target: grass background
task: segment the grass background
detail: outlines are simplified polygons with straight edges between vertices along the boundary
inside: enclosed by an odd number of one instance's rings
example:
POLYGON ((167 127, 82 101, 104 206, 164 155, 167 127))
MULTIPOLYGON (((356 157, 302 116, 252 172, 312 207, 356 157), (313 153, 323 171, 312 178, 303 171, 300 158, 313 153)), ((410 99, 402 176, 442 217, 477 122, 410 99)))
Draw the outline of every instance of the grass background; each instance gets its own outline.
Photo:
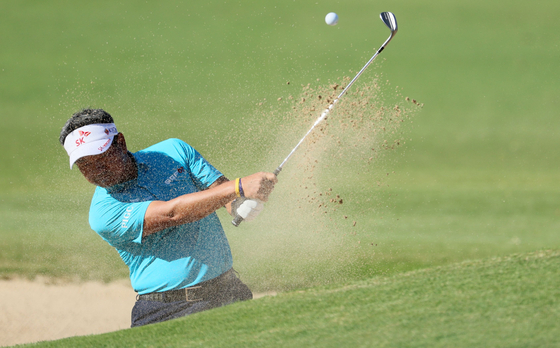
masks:
MULTIPOLYGON (((0 102, 3 112, 1 168, 1 238, 0 271, 4 276, 41 274, 107 280, 127 275, 115 253, 100 242, 87 226, 87 209, 93 188, 75 171, 67 171, 67 159, 57 140, 60 127, 73 112, 85 106, 103 107, 115 116, 133 151, 172 136, 189 141, 230 178, 259 170, 272 170, 296 142, 286 142, 286 146, 267 158, 267 146, 276 142, 275 134, 260 136, 257 144, 246 125, 276 122, 262 119, 286 112, 285 106, 274 103, 278 97, 301 94, 301 85, 343 81, 342 76, 353 76, 389 33, 375 13, 388 9, 396 13, 401 27, 396 38, 360 83, 366 83, 377 74, 385 82, 382 99, 410 96, 425 105, 405 127, 406 145, 377 164, 379 171, 365 177, 344 169, 324 176, 322 190, 341 180, 340 190, 355 195, 353 203, 373 198, 376 211, 365 211, 359 202, 347 208, 361 219, 359 231, 321 221, 321 229, 339 237, 356 232, 356 237, 330 243, 339 246, 345 262, 337 262, 334 279, 433 265, 465 259, 558 246, 558 165, 557 70, 558 39, 552 14, 559 8, 552 1, 539 8, 522 2, 473 2, 467 6, 442 2, 367 3, 363 2, 271 2, 264 4, 241 2, 191 4, 166 0, 159 7, 147 3, 105 2, 90 4, 23 2, 2 2, 2 37, 0 102), (324 12, 339 11, 340 23, 334 28, 323 24, 324 12), (382 188, 368 186, 389 171, 382 188), (379 251, 373 256, 365 246, 376 242, 379 251)), ((236 265, 256 287, 291 288, 305 285, 305 280, 292 284, 290 278, 313 278, 325 265, 293 259, 303 248, 321 254, 321 236, 310 235, 304 226, 279 226, 270 222, 271 217, 293 215, 293 205, 272 202, 261 220, 237 230, 225 223, 237 261, 236 265), (269 252, 258 255, 248 252, 264 244, 271 234, 285 237, 269 252), (279 281, 256 281, 269 275, 270 268, 284 268, 282 263, 294 263, 294 267, 286 267, 279 281)), ((290 191, 293 185, 281 180, 277 191, 290 191)), ((291 131, 298 139, 305 129, 303 125, 291 131)))
MULTIPOLYGON (((555 18, 560 4, 553 1, 473 1, 466 3, 439 1, 273 1, 187 2, 166 0, 158 3, 123 1, 74 2, 2 1, 0 9, 0 106, 2 121, 0 137, 0 277, 40 275, 108 281, 128 276, 117 254, 88 228, 87 213, 93 188, 75 171, 69 171, 67 157, 57 140, 60 129, 73 112, 87 106, 104 108, 114 116, 133 151, 170 137, 178 137, 193 145, 230 178, 275 168, 311 123, 297 122, 291 127, 278 128, 291 108, 276 99, 300 95, 303 85, 326 85, 356 73, 389 34, 377 13, 389 10, 396 14, 400 32, 354 87, 361 88, 376 79, 381 83, 380 100, 390 106, 410 97, 424 104, 423 109, 410 109, 411 117, 398 131, 405 144, 366 167, 353 162, 352 151, 338 168, 334 160, 323 159, 330 166, 317 175, 317 191, 325 192, 331 188, 345 198, 345 204, 327 217, 300 218, 316 211, 289 198, 304 193, 297 180, 303 154, 286 166, 272 199, 257 221, 235 229, 220 212, 234 254, 235 266, 253 290, 292 290, 361 280, 474 259, 559 248, 560 210, 558 89, 559 26, 555 18), (335 10, 341 19, 335 28, 323 23, 324 14, 335 10), (270 131, 266 130, 288 130, 288 136, 270 131)), ((320 145, 329 150, 340 150, 325 137, 320 145)), ((332 127, 339 112, 331 115, 332 127)))

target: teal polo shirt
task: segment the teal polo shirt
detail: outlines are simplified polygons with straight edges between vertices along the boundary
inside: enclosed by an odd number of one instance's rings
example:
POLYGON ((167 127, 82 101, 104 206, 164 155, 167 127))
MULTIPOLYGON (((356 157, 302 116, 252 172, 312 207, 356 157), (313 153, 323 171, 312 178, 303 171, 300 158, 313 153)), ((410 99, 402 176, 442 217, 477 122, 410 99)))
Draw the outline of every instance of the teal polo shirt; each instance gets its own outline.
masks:
POLYGON ((91 228, 115 249, 129 268, 132 288, 140 294, 186 288, 216 277, 233 267, 229 244, 217 215, 214 213, 198 221, 166 229, 142 238, 144 217, 149 204, 153 201, 167 201, 182 195, 204 190, 223 175, 209 163, 193 147, 178 139, 169 139, 133 154, 138 167, 138 177, 133 180, 107 188, 97 187, 91 202, 89 221, 91 228))

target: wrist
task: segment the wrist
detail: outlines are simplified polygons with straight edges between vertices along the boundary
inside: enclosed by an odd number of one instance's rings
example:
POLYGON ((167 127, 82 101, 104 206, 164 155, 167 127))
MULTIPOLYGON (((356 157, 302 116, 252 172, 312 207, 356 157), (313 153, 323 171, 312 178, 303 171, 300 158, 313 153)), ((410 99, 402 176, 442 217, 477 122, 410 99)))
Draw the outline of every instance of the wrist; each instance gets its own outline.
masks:
POLYGON ((242 184, 241 178, 237 178, 236 177, 234 186, 235 188, 235 192, 237 197, 245 197, 243 189, 242 184))

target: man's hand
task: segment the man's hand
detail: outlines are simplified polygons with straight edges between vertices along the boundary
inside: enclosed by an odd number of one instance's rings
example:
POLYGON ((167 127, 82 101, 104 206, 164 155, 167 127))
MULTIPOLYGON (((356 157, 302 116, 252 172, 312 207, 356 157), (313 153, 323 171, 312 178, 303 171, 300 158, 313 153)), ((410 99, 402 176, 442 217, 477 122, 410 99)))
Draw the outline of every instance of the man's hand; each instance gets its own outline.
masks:
POLYGON ((237 226, 244 220, 250 221, 256 217, 264 207, 263 201, 264 202, 268 201, 268 197, 273 190, 277 179, 275 174, 271 173, 260 172, 240 179, 240 183, 243 188, 244 197, 237 198, 231 205, 231 215, 235 217, 232 222, 233 226, 237 226))
POLYGON ((244 194, 246 198, 254 199, 263 202, 268 202, 268 197, 273 190, 275 184, 278 181, 275 174, 271 173, 260 172, 240 179, 243 188, 244 194))

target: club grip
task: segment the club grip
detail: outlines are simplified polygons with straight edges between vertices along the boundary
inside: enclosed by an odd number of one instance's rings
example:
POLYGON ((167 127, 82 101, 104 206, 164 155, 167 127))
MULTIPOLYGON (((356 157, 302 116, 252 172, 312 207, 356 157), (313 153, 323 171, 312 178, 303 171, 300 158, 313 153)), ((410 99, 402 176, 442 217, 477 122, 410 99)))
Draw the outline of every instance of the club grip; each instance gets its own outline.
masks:
POLYGON ((239 215, 238 215, 232 220, 232 224, 236 227, 238 227, 240 224, 244 219, 239 215))
MULTIPOLYGON (((238 227, 244 219, 244 218, 239 215, 237 215, 232 221, 232 225, 236 227, 238 227)), ((273 171, 274 175, 278 176, 278 175, 281 171, 282 170, 282 166, 279 166, 278 168, 273 171)))

